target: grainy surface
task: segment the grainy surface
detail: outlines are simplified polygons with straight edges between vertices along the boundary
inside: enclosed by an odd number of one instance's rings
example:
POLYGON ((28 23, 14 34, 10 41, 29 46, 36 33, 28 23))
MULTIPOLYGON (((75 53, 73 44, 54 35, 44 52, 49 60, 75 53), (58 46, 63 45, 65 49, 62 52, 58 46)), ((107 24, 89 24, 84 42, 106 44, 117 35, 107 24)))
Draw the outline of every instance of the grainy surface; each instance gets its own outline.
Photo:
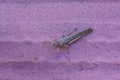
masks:
POLYGON ((0 80, 119 80, 120 78, 120 36, 119 38, 120 30, 120 5, 119 0, 25 0, 0 0, 0 80), (88 28, 93 28, 94 32, 78 41, 69 48, 61 49, 58 51, 48 44, 50 40, 49 37, 53 40, 59 38, 73 30, 76 27, 78 32, 88 28))

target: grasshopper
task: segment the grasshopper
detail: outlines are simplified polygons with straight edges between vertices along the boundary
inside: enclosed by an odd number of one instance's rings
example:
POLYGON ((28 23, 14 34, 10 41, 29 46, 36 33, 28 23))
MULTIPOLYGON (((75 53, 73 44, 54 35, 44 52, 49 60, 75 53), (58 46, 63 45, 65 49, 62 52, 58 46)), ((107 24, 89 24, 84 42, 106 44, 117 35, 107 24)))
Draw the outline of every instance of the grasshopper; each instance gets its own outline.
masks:
POLYGON ((75 42, 79 39, 91 33, 92 31, 93 33, 93 29, 89 28, 81 32, 75 33, 77 34, 72 34, 75 30, 76 32, 76 27, 73 31, 66 36, 61 38, 57 40, 55 40, 51 43, 54 47, 61 48, 68 46, 75 42))

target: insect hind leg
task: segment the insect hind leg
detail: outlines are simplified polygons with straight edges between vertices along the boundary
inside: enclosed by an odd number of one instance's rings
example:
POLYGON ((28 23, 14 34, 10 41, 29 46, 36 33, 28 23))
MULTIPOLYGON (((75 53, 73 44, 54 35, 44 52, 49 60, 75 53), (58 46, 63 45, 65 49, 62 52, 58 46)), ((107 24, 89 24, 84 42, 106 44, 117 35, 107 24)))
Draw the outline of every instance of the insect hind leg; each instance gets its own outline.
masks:
POLYGON ((77 28, 75 28, 66 36, 70 36, 72 34, 76 31, 77 31, 77 28))

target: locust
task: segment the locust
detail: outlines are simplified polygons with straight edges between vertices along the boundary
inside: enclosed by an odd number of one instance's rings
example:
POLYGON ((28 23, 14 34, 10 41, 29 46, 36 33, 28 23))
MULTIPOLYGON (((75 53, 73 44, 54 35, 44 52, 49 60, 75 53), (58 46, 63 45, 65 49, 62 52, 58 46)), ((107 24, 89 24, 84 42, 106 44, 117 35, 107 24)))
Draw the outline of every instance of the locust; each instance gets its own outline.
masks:
POLYGON ((68 46, 72 44, 81 38, 82 38, 87 35, 91 33, 92 31, 93 33, 93 29, 91 28, 89 28, 83 31, 79 32, 75 34, 72 33, 74 32, 78 29, 74 28, 74 30, 68 34, 68 35, 56 40, 55 40, 52 42, 51 43, 54 47, 61 48, 68 46))

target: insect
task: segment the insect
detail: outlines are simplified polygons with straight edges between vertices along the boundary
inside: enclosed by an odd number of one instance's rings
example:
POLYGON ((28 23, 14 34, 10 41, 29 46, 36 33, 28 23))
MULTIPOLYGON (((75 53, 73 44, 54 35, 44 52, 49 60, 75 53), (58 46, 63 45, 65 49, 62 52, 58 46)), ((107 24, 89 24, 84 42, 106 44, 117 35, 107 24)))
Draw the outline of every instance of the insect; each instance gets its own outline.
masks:
POLYGON ((75 30, 76 32, 76 27, 73 31, 66 36, 61 38, 57 40, 55 40, 52 42, 51 43, 54 47, 61 48, 68 46, 75 42, 79 39, 91 33, 92 31, 93 33, 93 29, 91 28, 89 28, 81 32, 75 33, 77 34, 72 34, 75 30))

